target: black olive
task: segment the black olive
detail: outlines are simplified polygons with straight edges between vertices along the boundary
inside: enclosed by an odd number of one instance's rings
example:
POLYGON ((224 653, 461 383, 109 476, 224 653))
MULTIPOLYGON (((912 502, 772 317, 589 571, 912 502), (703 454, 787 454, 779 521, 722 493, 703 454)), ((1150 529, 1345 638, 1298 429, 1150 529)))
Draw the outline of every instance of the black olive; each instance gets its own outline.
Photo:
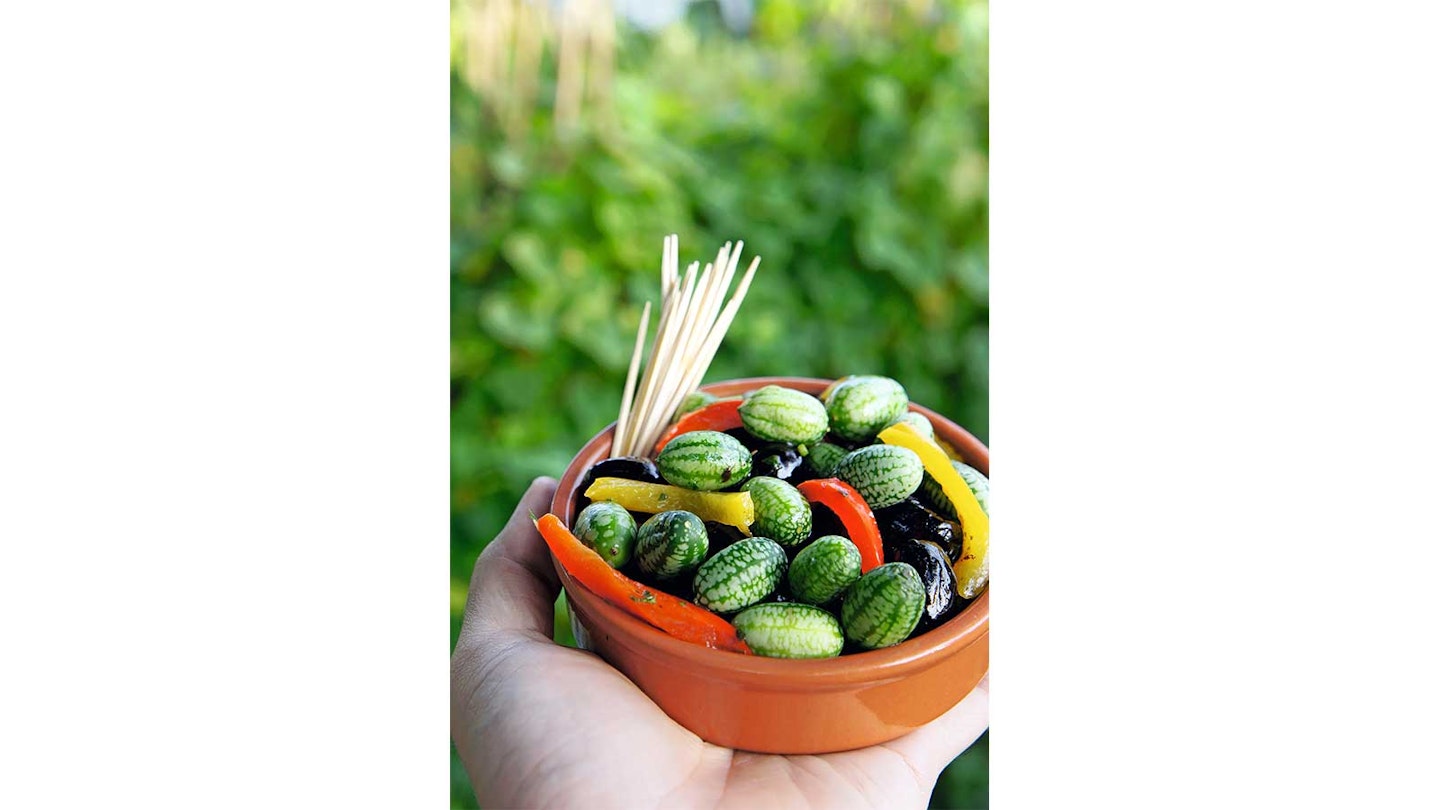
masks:
POLYGON ((834 433, 830 433, 823 439, 827 443, 835 445, 847 451, 852 451, 866 445, 866 442, 847 439, 834 433))
POLYGON ((745 535, 736 527, 716 521, 706 521, 705 525, 709 541, 709 556, 738 541, 744 539, 745 535))
POLYGON ((694 574, 678 576, 670 579, 660 580, 647 584, 665 593, 687 601, 693 601, 695 597, 694 584, 694 574))
POLYGON ((906 538, 912 538, 933 541, 953 560, 959 557, 963 537, 960 525, 931 510, 915 497, 910 497, 898 504, 880 509, 874 512, 883 539, 887 541, 906 538))
POLYGON ((613 477, 649 483, 664 483, 653 461, 642 457, 618 457, 605 459, 595 464, 587 472, 579 489, 582 494, 598 477, 613 477))
POLYGON ((819 503, 812 503, 812 527, 811 538, 817 538, 828 535, 837 535, 849 539, 849 535, 841 521, 829 507, 819 503))
POLYGON ((787 482, 796 486, 807 481, 830 477, 822 475, 808 462, 808 455, 801 457, 800 462, 790 473, 787 482))
POLYGON ((781 480, 790 481, 802 464, 803 458, 794 446, 782 443, 766 444, 752 453, 752 475, 773 477, 781 480))
POLYGON ((901 538, 884 542, 886 562, 904 562, 910 564, 919 574, 926 593, 926 605, 912 636, 928 631, 959 611, 962 602, 958 597, 958 584, 949 558, 937 543, 911 538, 901 538))
POLYGON ((734 428, 724 432, 732 437, 738 440, 748 449, 752 451, 758 450, 765 446, 767 442, 754 436, 742 428, 734 428))

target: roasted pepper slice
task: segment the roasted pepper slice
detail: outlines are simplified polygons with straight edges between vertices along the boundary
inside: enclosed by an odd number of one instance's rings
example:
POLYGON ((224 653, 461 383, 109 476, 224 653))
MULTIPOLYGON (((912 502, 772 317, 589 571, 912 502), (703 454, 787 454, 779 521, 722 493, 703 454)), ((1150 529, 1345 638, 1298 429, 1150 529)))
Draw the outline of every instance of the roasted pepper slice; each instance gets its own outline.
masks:
POLYGON ((700 492, 670 485, 641 482, 612 477, 602 477, 596 479, 583 494, 593 501, 612 501, 632 511, 652 514, 669 510, 684 510, 695 514, 703 520, 724 523, 735 527, 748 536, 750 525, 755 521, 755 507, 749 492, 700 492))
POLYGON ((571 577, 606 601, 672 636, 681 640, 713 648, 748 654, 753 653, 739 637, 733 625, 717 615, 690 602, 642 585, 609 566, 597 553, 580 542, 555 514, 547 514, 536 521, 536 526, 551 551, 571 577))
POLYGON ((738 398, 717 401, 686 414, 664 432, 654 448, 653 454, 657 456, 670 440, 681 434, 699 430, 726 431, 743 427, 739 411, 742 400, 738 398))
POLYGON ((850 539, 861 553, 861 573, 866 573, 884 563, 882 540, 874 514, 858 491, 838 478, 807 480, 796 487, 800 493, 810 501, 830 508, 843 524, 850 539))
POLYGON ((896 423, 877 434, 880 441, 912 450, 919 456, 926 472, 939 483, 945 495, 954 507, 963 535, 961 555, 954 565, 961 595, 967 599, 973 599, 983 589, 988 579, 988 516, 981 508, 973 493, 951 464, 948 456, 939 446, 920 434, 911 426, 905 423, 896 423))

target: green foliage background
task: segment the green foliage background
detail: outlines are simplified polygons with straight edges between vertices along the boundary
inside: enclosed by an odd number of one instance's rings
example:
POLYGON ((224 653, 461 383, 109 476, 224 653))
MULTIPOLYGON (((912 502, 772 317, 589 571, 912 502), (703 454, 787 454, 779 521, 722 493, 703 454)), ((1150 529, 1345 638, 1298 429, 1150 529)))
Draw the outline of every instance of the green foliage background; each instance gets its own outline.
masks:
MULTIPOLYGON (((986 440, 988 433, 987 155, 988 147, 987 5, 978 1, 887 5, 884 15, 859 18, 819 3, 773 0, 759 4, 749 32, 736 35, 718 24, 714 6, 694 6, 686 21, 649 34, 620 26, 610 125, 588 116, 576 131, 556 132, 549 108, 555 74, 551 54, 543 62, 540 99, 524 137, 509 140, 456 70, 452 72, 452 621, 453 646, 473 564, 535 475, 558 476, 584 441, 614 420, 642 303, 658 300, 661 239, 679 233, 682 265, 711 259, 723 241, 744 239, 746 256, 763 256, 754 285, 706 379, 769 375, 831 376, 876 372, 900 379, 914 400, 935 407, 986 440)), ((988 740, 984 738, 943 773, 932 800, 934 807, 987 807, 988 740)), ((473 792, 452 750, 452 800, 455 807, 475 807, 473 792)), ((563 611, 557 610, 557 639, 571 642, 563 611)))

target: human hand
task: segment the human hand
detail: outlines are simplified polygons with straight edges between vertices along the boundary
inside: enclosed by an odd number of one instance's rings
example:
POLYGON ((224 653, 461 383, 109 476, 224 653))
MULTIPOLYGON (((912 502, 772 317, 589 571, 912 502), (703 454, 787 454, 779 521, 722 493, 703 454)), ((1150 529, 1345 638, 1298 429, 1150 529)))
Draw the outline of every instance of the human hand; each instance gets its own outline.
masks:
POLYGON ((505 527, 481 555, 472 577, 462 630, 452 660, 451 725, 453 739, 483 807, 669 808, 674 807, 925 807, 940 771, 983 733, 988 725, 988 676, 958 705, 934 721, 892 742, 863 749, 819 756, 778 756, 737 751, 711 745, 674 722, 625 676, 593 654, 553 643, 553 605, 560 587, 545 546, 528 516, 548 512, 557 483, 542 477, 533 483, 505 527))

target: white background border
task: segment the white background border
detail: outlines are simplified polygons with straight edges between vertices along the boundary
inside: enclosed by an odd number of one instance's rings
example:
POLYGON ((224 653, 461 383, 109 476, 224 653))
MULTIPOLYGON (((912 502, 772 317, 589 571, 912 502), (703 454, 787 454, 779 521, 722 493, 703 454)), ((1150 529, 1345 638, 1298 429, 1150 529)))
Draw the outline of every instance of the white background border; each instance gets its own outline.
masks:
POLYGON ((0 704, 0 807, 52 806, 421 808, 448 805, 448 108, 449 12, 447 3, 374 4, 265 1, 245 4, 147 3, 4 4, 0 25, 0 368, 0 616, 5 648, 0 704))

